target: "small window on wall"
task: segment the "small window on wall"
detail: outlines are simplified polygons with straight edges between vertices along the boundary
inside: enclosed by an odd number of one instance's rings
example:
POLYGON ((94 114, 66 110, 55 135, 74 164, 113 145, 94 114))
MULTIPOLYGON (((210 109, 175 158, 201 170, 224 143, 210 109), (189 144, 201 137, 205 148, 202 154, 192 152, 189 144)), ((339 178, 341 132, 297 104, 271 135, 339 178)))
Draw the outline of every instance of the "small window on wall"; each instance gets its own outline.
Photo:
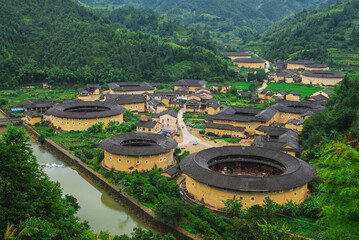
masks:
POLYGON ((264 200, 268 200, 269 198, 270 197, 266 196, 265 195, 264 200))
POLYGON ((110 155, 109 160, 112 160, 112 157, 110 155))
POLYGON ((242 201, 243 201, 243 197, 239 197, 239 200, 242 201))
POLYGON ((278 191, 281 193, 283 193, 283 190, 278 191))
POLYGON ((148 161, 146 161, 146 164, 148 164, 148 161))
POLYGON ((255 201, 255 197, 251 197, 251 200, 252 202, 255 201))
POLYGON ((120 162, 121 162, 121 159, 117 160, 120 162))
POLYGON ((162 162, 162 158, 161 157, 159 161, 162 162))
POLYGON ((130 163, 129 159, 128 161, 127 159, 127 163, 130 163))
POLYGON ((88 125, 87 121, 86 123, 85 121, 85 125, 88 125))
POLYGON ((81 125, 81 122, 79 122, 79 125, 81 125))
POLYGON ((72 122, 73 125, 76 125, 74 124, 76 123, 72 122))
POLYGON ((137 105, 134 107, 137 108, 137 105))
POLYGON ((294 195, 295 196, 298 194, 295 192, 294 195))
POLYGON ((62 120, 61 124, 65 123, 63 122, 62 120))
POLYGON ((140 164, 140 160, 139 162, 137 159, 136 164, 140 164))
POLYGON ((192 186, 194 186, 194 183, 192 181, 192 186))

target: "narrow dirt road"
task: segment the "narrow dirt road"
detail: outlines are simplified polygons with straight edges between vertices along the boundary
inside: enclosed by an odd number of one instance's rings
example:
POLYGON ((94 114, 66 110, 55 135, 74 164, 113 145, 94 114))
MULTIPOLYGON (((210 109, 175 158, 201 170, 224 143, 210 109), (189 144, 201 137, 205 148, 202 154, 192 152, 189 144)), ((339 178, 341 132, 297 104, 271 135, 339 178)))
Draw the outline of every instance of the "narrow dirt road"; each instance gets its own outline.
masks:
POLYGON ((258 90, 262 90, 266 88, 268 86, 267 81, 268 83, 268 80, 264 80, 262 85, 259 89, 258 87, 258 90))

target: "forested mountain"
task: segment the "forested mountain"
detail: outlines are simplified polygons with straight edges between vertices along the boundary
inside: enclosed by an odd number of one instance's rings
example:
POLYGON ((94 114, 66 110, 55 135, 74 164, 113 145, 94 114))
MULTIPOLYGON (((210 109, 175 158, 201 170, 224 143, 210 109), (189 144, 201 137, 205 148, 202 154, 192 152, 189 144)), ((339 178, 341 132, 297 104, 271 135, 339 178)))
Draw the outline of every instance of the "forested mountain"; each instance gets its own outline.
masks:
POLYGON ((212 52, 199 47, 183 47, 165 42, 150 34, 139 32, 132 32, 113 23, 106 17, 100 17, 84 7, 70 0, 0 0, 1 5, 0 12, 0 67, 1 87, 13 87, 20 83, 47 81, 76 83, 81 82, 96 82, 103 83, 111 81, 169 81, 181 78, 199 78, 224 80, 234 76, 233 71, 229 71, 226 63, 212 52))
POLYGON ((213 38, 225 42, 241 42, 250 40, 259 33, 267 29, 273 22, 313 5, 321 3, 325 0, 237 0, 228 0, 224 1, 210 0, 122 0, 76 0, 86 5, 93 7, 103 7, 113 9, 120 7, 132 6, 142 8, 149 8, 171 19, 177 20, 183 23, 211 33, 213 38))
MULTIPOLYGON (((297 14, 287 18, 273 25, 259 40, 263 46, 263 56, 271 60, 280 59, 297 58, 316 59, 323 62, 328 61, 332 52, 336 49, 335 54, 339 54, 346 52, 356 51, 359 44, 359 0, 352 0, 334 4, 322 9, 314 9, 309 11, 305 10, 297 14)), ((358 56, 351 56, 355 60, 358 56)), ((356 64, 354 61, 352 64, 356 64)))

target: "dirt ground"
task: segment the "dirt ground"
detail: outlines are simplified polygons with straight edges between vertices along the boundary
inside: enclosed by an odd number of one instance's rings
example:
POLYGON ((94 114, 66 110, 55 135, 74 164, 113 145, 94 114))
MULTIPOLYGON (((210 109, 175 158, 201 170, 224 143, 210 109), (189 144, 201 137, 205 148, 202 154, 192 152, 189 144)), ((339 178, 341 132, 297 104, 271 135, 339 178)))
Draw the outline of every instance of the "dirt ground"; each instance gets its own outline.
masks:
POLYGON ((101 95, 89 95, 87 96, 78 96, 78 99, 84 101, 94 101, 100 98, 101 95))

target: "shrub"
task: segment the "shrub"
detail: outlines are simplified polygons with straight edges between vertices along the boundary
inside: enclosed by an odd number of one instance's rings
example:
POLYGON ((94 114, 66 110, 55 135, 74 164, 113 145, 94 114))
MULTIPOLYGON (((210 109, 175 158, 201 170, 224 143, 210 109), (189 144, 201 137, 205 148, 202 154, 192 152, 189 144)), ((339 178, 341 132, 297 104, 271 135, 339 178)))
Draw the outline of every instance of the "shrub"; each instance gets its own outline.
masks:
POLYGON ((40 134, 38 137, 38 141, 42 144, 45 142, 46 138, 44 134, 40 134))
POLYGON ((156 204, 156 208, 155 212, 156 216, 159 220, 169 224, 174 225, 185 215, 185 209, 182 200, 173 198, 163 198, 156 204))
POLYGON ((200 130, 199 133, 201 134, 205 134, 205 130, 203 129, 204 130, 200 130))

